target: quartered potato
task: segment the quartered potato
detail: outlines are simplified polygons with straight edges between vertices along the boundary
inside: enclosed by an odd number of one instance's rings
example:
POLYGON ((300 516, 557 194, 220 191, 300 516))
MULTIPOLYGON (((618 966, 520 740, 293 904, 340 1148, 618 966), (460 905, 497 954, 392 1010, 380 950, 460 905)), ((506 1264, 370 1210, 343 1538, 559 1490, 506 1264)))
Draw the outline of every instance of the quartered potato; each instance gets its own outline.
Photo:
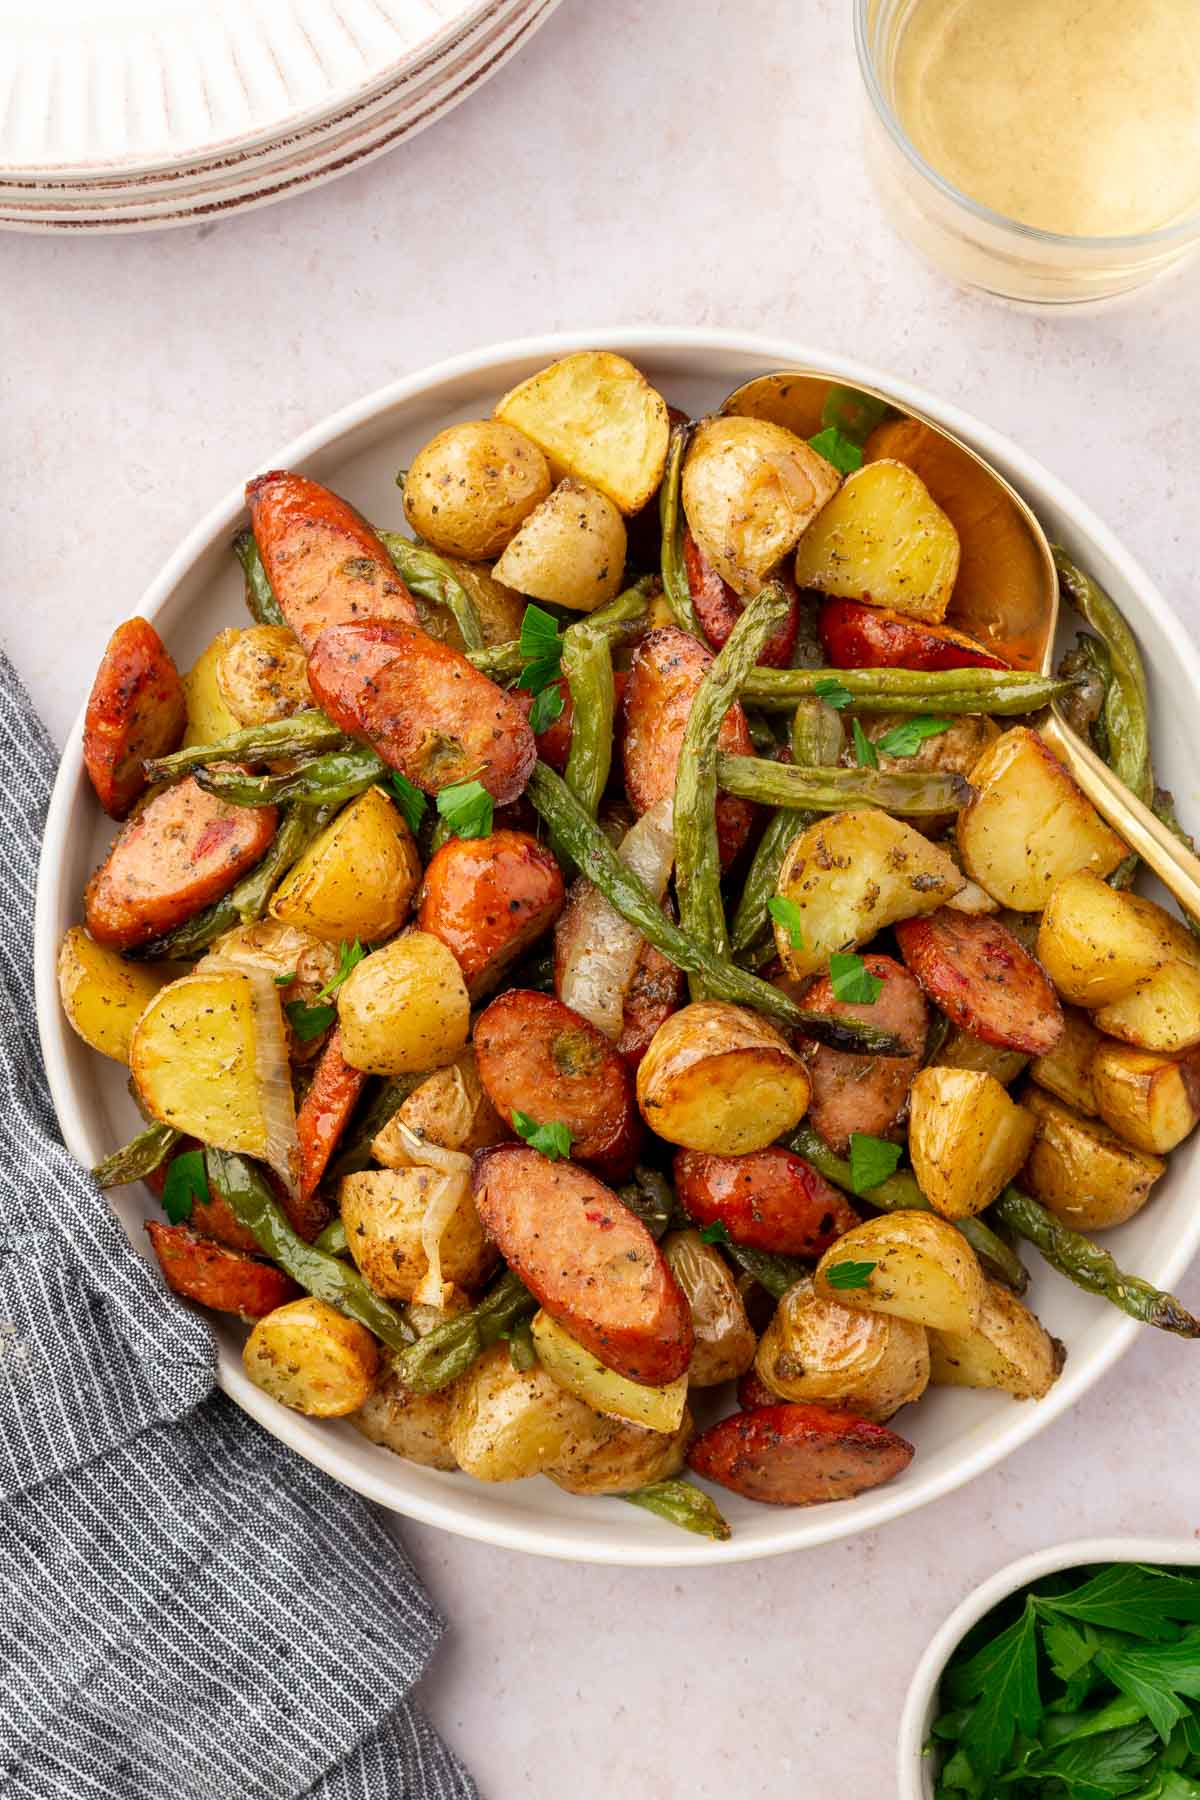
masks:
POLYGON ((161 989, 141 1015, 132 1033, 129 1060, 139 1099, 150 1116, 207 1144, 263 1158, 268 1150, 269 1129, 258 1072, 258 1026, 255 990, 248 975, 232 971, 186 975, 161 989))
POLYGON ((625 1494, 679 1474, 696 1427, 687 1409, 676 1432, 667 1434, 628 1423, 610 1422, 610 1435, 592 1444, 579 1440, 570 1445, 562 1463, 546 1471, 552 1481, 567 1492, 588 1495, 625 1494))
POLYGON ((564 1388, 540 1365, 522 1373, 513 1367, 506 1343, 492 1346, 455 1385, 449 1439, 451 1449, 459 1466, 478 1480, 496 1482, 516 1480, 565 1466, 609 1437, 612 1425, 564 1388))
MULTIPOLYGON (((411 1300, 429 1271, 429 1258, 421 1234, 430 1206, 447 1177, 433 1168, 411 1166, 403 1169, 366 1170, 343 1177, 339 1187, 339 1205, 349 1250, 362 1274, 377 1292, 387 1298, 411 1300)), ((495 1264, 495 1251, 486 1238, 468 1187, 464 1182, 460 1198, 440 1232, 439 1243, 442 1281, 467 1290, 478 1287, 495 1264)))
POLYGON ((1086 1012, 1074 1007, 1063 1007, 1064 1030, 1056 1045, 1046 1053, 1034 1058, 1030 1066, 1030 1074, 1038 1085, 1078 1111, 1092 1116, 1098 1111, 1093 1080, 1093 1059, 1104 1041, 1086 1012))
POLYGON ((216 682, 222 701, 235 720, 244 726, 264 723, 284 718, 314 705, 306 674, 307 657, 298 639, 288 626, 259 625, 233 634, 220 653, 215 666, 216 682))
POLYGON ((926 1328, 906 1319, 877 1312, 857 1310, 818 1294, 812 1278, 804 1277, 785 1292, 759 1344, 754 1364, 758 1376, 775 1397, 797 1403, 812 1402, 845 1409, 878 1423, 921 1396, 930 1378, 930 1362, 926 1328))
POLYGON ((314 840, 278 887, 270 905, 270 916, 335 944, 344 941, 378 942, 396 932, 409 914, 422 876, 416 845, 402 814, 380 787, 372 786, 350 802, 314 840))
POLYGON ((367 1440, 422 1466, 448 1471, 458 1467, 450 1442, 450 1427, 454 1404, 455 1383, 429 1394, 417 1394, 400 1379, 394 1357, 385 1358, 381 1378, 364 1403, 350 1417, 350 1422, 367 1440))
POLYGON ((1063 998, 1092 1010, 1121 1000, 1170 963, 1200 964, 1200 948, 1180 921, 1159 905, 1138 895, 1112 888, 1095 873, 1080 872, 1059 881, 1047 899, 1037 938, 1037 955, 1063 998))
POLYGON ((656 1032, 637 1070, 637 1101, 647 1125, 665 1140, 688 1149, 731 1155, 763 1149, 797 1124, 807 1108, 812 1088, 804 1064, 775 1027, 758 1013, 726 1001, 699 1001, 671 1015, 656 1032))
POLYGON ((1177 1058, 1102 1038, 1098 1036, 1089 1071, 1093 1110, 1127 1143, 1152 1154, 1165 1155, 1192 1132, 1200 1115, 1200 1058, 1195 1053, 1177 1058))
POLYGON ((909 1150, 917 1182, 935 1210, 944 1218, 956 1220, 977 1215, 990 1204, 1023 1166, 1037 1127, 1033 1115, 1011 1100, 1001 1083, 986 1072, 932 1067, 920 1071, 913 1083, 910 1098, 909 1150))
POLYGON ((815 1275, 817 1295, 850 1308, 891 1314, 931 1329, 967 1332, 976 1325, 984 1302, 985 1280, 977 1259, 956 1226, 932 1213, 900 1210, 868 1221, 845 1234, 822 1257, 815 1275), (839 1287, 835 1269, 856 1264, 855 1277, 866 1272, 861 1284, 839 1287))
POLYGON ((538 1311, 532 1322, 532 1337, 540 1365, 560 1387, 599 1414, 608 1415, 658 1433, 675 1434, 682 1422, 687 1402, 688 1378, 686 1373, 664 1386, 651 1386, 634 1381, 603 1364, 545 1311, 538 1311))
POLYGON ((999 1389, 1018 1400, 1043 1398, 1058 1377, 1064 1356, 1061 1345, 1051 1338, 1034 1315, 1015 1295, 999 1284, 988 1281, 977 1325, 965 1334, 931 1329, 928 1335, 933 1385, 999 1389))
POLYGON ((953 1026, 931 1060, 931 1067, 938 1068, 976 1070, 990 1075, 1003 1086, 1007 1086, 1021 1074, 1029 1062, 1028 1056, 1020 1051, 988 1043, 961 1027, 953 1026))
POLYGON ((182 677, 187 707, 187 726, 182 742, 184 747, 213 743, 238 730, 241 722, 227 704, 221 691, 218 672, 223 658, 243 634, 238 629, 230 628, 218 634, 197 660, 190 671, 182 677))
MULTIPOLYGON (((522 597, 496 579, 489 565, 446 556, 446 562, 474 605, 485 646, 513 642, 519 638, 525 603, 522 597)), ((413 595, 421 627, 430 635, 460 651, 467 649, 457 622, 448 606, 439 601, 433 601, 420 594, 413 595)))
POLYGON ((1082 1232, 1111 1228, 1135 1216, 1148 1201, 1153 1186, 1167 1167, 1161 1158, 1124 1142, 1099 1119, 1087 1119, 1040 1089, 1032 1088, 1024 1095, 1024 1104, 1037 1120, 1037 1134, 1024 1171, 1024 1184, 1060 1221, 1082 1232))
POLYGON ((799 541, 795 566, 796 585, 838 597, 866 602, 937 624, 944 618, 959 568, 959 539, 953 524, 933 499, 922 480, 904 464, 886 459, 868 463, 850 475, 799 541))
POLYGON ((626 529, 620 511, 606 495, 573 479, 562 480, 521 525, 495 566, 496 579, 521 593, 581 612, 590 612, 615 596, 621 586, 626 556, 626 529))
POLYGON ((525 519, 550 491, 551 475, 544 453, 524 433, 496 420, 476 420, 448 426, 421 449, 411 463, 404 482, 404 511, 413 530, 438 552, 478 562, 497 557, 525 519))
POLYGON ((724 416, 703 421, 692 438, 683 468, 681 494, 686 520, 701 554, 738 595, 754 595, 768 574, 783 560, 837 490, 841 477, 808 443, 776 423, 735 416, 724 416))
POLYGON ((111 949, 94 942, 81 927, 71 927, 63 937, 58 956, 58 984, 63 1007, 74 1030, 95 1050, 120 1062, 128 1063, 132 1033, 142 1013, 169 977, 157 966, 128 962, 111 949))
POLYGON ((271 1312, 254 1326, 243 1352, 243 1365, 251 1381, 274 1399, 292 1409, 313 1417, 339 1417, 356 1412, 368 1399, 378 1370, 379 1350, 374 1336, 363 1326, 324 1301, 306 1295, 271 1312))
POLYGON ((1169 1053, 1181 1053, 1200 1043, 1200 969, 1194 961, 1175 961, 1163 966, 1132 992, 1096 1010, 1094 1023, 1105 1033, 1141 1048, 1169 1053))
POLYGON ((694 1347, 686 1378, 690 1387, 716 1386, 740 1376, 753 1364, 757 1341, 748 1319, 734 1274, 718 1250, 703 1242, 697 1230, 673 1231, 663 1238, 660 1247, 688 1300, 692 1317, 694 1347))
POLYGON ((625 514, 635 513, 651 499, 662 477, 668 449, 669 419, 666 404, 630 361, 611 352, 585 351, 568 355, 520 383, 497 403, 495 417, 520 430, 543 450, 556 477, 571 476, 605 494, 625 514))
POLYGON ((509 1138, 511 1130, 495 1111, 482 1086, 473 1049, 469 1045, 450 1063, 419 1084, 371 1143, 374 1158, 386 1167, 407 1168, 412 1160, 404 1145, 404 1133, 412 1133, 424 1141, 445 1149, 469 1153, 509 1138))

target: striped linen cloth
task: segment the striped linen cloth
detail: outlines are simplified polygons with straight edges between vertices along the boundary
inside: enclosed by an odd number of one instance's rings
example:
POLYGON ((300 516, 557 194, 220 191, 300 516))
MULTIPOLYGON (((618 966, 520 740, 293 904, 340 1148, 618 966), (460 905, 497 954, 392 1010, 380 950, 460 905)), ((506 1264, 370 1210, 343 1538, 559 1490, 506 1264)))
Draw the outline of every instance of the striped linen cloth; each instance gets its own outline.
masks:
POLYGON ((473 1800, 474 1784, 408 1699, 442 1629, 412 1570, 369 1507, 278 1444, 216 1391, 214 1342, 204 1322, 177 1302, 130 1247, 100 1193, 63 1148, 46 1087, 36 1030, 32 975, 33 896, 42 829, 57 756, 9 663, 0 653, 0 766, 5 852, 0 870, 0 1677, 0 1800, 458 1800, 473 1800))

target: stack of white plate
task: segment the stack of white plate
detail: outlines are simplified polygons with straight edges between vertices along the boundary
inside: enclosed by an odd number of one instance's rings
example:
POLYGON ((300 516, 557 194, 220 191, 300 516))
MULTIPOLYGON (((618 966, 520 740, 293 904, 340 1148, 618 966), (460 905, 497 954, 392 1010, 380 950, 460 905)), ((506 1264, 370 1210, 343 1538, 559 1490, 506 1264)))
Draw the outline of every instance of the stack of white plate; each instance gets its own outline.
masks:
POLYGON ((0 0, 0 227, 45 231, 126 231, 196 223, 281 198, 344 172, 412 136, 469 95, 526 42, 559 0, 120 0, 0 0))

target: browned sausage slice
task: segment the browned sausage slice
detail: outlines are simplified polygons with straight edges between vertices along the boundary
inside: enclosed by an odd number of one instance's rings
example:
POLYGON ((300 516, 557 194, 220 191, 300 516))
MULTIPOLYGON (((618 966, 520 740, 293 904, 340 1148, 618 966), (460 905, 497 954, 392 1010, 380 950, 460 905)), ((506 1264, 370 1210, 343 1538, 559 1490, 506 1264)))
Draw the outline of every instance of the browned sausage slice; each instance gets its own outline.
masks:
POLYGON ((1024 950, 1010 931, 992 916, 970 916, 943 907, 928 916, 904 921, 894 929, 905 962, 931 1000, 951 1021, 987 1043, 1039 1056, 1053 1050, 1065 1026, 1059 999, 1040 965, 1024 950))
POLYGON ((234 805, 205 792, 192 776, 155 796, 119 833, 106 859, 88 884, 84 899, 87 928, 97 941, 123 949, 134 947, 178 925, 227 892, 263 856, 275 834, 278 816, 275 807, 252 808, 234 805))
MULTIPOLYGON (((712 646, 718 650, 725 644, 744 609, 744 603, 708 560, 688 528, 684 536, 684 558, 690 593, 700 626, 712 646)), ((798 633, 799 619, 798 595, 791 575, 782 571, 778 578, 786 587, 790 602, 789 613, 776 628, 758 658, 760 666, 784 668, 789 665, 798 633)))
POLYGON ((515 801, 524 788, 537 757, 533 735, 517 704, 455 649, 412 627, 383 622, 335 625, 323 632, 312 649, 308 666, 309 680, 319 704, 342 729, 369 742, 383 759, 423 790, 434 794, 447 786, 478 780, 499 806, 515 801))
POLYGON ((659 1027, 685 1003, 685 974, 654 946, 645 941, 640 951, 632 978, 624 996, 622 1029, 616 1041, 617 1052, 635 1072, 659 1027))
POLYGON ((766 1251, 792 1256, 817 1257, 847 1231, 862 1221, 847 1199, 801 1157, 779 1146, 742 1155, 726 1156, 686 1150, 676 1153, 674 1171, 678 1198, 685 1212, 701 1225, 722 1222, 734 1242, 766 1251))
POLYGON ((779 1404, 779 1397, 766 1385, 753 1366, 738 1379, 736 1391, 739 1408, 744 1411, 750 1411, 758 1408, 779 1404))
POLYGON ((839 1051, 825 1046, 804 1046, 813 1090, 807 1118, 829 1147, 843 1156, 853 1132, 884 1138, 904 1114, 912 1083, 921 1065, 927 1034, 928 1010, 916 979, 892 957, 873 954, 862 957, 866 969, 884 983, 874 1004, 867 1005, 837 1000, 828 975, 815 982, 804 995, 803 1006, 838 1017, 860 1019, 896 1034, 909 1055, 887 1058, 839 1051))
POLYGON ((288 625, 308 651, 325 627, 353 620, 388 619, 412 625, 418 624, 417 607, 376 533, 349 503, 311 479, 288 471, 271 471, 247 483, 246 494, 252 529, 268 578, 288 625))
POLYGON ((713 1425, 694 1441, 687 1454, 688 1465, 698 1474, 755 1501, 777 1505, 802 1506, 847 1499, 890 1480, 909 1466, 914 1446, 887 1427, 812 1404, 778 1403, 731 1415, 713 1425))
POLYGON ((369 1076, 347 1063, 342 1053, 340 1030, 335 1030, 324 1048, 296 1117, 296 1126, 300 1152, 300 1202, 309 1202, 319 1186, 332 1153, 361 1095, 369 1076))
POLYGON ((598 1028, 555 997, 531 990, 511 989, 492 1002, 475 1023, 474 1042, 480 1078, 492 1104, 504 1120, 514 1122, 517 1110, 543 1125, 561 1121, 572 1134, 572 1156, 595 1167, 607 1179, 622 1180, 632 1171, 644 1135, 630 1070, 598 1028))
POLYGON ((493 989, 509 966, 554 923, 564 903, 564 883, 555 858, 529 834, 510 830, 494 830, 488 837, 450 840, 435 853, 425 872, 417 920, 420 929, 440 939, 456 956, 473 1001, 493 989))
MULTIPOLYGON (((673 793, 682 740, 695 694, 713 660, 711 653, 681 628, 669 626, 652 630, 635 649, 621 710, 624 775, 629 800, 640 816, 667 793, 673 793)), ((750 802, 722 793, 717 800, 717 826, 723 867, 728 867, 745 842, 754 817, 750 802)), ((719 734, 719 749, 726 753, 753 755, 753 747, 741 705, 735 704, 727 713, 719 734)))
MULTIPOLYGON (((194 1199, 188 1225, 193 1231, 228 1248, 254 1254, 259 1251, 259 1245, 253 1234, 237 1220, 224 1195, 211 1193, 207 1201, 194 1199)), ((173 1157, 146 1176, 146 1183, 158 1199, 162 1197, 173 1157)), ((202 1148, 198 1140, 185 1137, 177 1147, 176 1156, 202 1148)))
POLYGON ((665 1385, 685 1372, 694 1347, 691 1315, 686 1297, 646 1226, 598 1179, 569 1162, 552 1162, 526 1146, 501 1145, 476 1154, 472 1184, 479 1215, 508 1263, 552 1317, 608 1367, 634 1381, 651 1386, 665 1385))
POLYGON ((154 626, 137 616, 119 625, 108 643, 93 684, 85 714, 83 749, 85 765, 103 809, 114 818, 123 818, 147 785, 143 760, 172 752, 180 743, 186 727, 186 696, 176 666, 154 626))
POLYGON ((215 1310, 236 1314, 246 1320, 258 1319, 299 1295, 301 1290, 281 1269, 202 1237, 186 1226, 149 1221, 145 1227, 167 1283, 174 1292, 215 1310))

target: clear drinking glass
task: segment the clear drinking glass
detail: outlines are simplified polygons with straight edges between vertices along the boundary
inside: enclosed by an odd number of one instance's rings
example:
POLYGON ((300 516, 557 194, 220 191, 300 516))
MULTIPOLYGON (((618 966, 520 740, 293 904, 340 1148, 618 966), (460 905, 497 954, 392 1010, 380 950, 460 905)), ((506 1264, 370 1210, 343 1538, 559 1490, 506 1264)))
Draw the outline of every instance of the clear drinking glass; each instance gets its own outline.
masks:
POLYGON ((925 0, 853 0, 857 55, 869 102, 866 123, 868 159, 872 174, 897 227, 941 268, 963 282, 1008 298, 1041 303, 1081 302, 1131 290, 1165 270, 1200 245, 1200 205, 1158 229, 1132 235, 1073 236, 1028 225, 991 209, 953 186, 916 149, 898 114, 895 86, 897 53, 902 35, 925 0))

